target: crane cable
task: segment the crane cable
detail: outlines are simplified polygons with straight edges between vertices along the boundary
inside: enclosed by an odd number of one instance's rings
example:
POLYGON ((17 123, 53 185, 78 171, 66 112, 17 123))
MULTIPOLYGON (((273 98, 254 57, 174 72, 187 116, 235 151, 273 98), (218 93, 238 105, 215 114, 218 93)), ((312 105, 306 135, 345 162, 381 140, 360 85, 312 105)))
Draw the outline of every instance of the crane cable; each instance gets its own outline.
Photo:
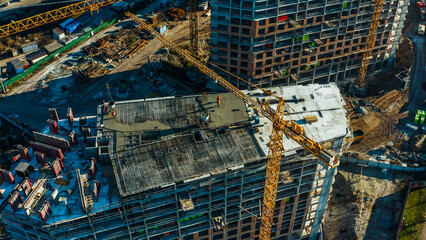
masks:
MULTIPOLYGON (((222 68, 210 62, 208 62, 208 63, 226 73, 252 86, 264 92, 265 90, 253 84, 242 78, 237 76, 222 68)), ((286 106, 292 110, 295 115, 299 118, 301 118, 300 114, 296 112, 293 108, 284 101, 285 105, 286 106)), ((309 133, 311 138, 314 138, 315 135, 308 129, 310 128, 302 128, 307 132, 305 133, 309 133)), ((284 115, 287 117, 291 120, 293 120, 293 119, 290 114, 284 115)), ((271 94, 275 97, 279 99, 283 99, 281 97, 277 97, 275 94, 271 94)), ((202 59, 202 61, 206 63, 206 61, 203 61, 202 59)))

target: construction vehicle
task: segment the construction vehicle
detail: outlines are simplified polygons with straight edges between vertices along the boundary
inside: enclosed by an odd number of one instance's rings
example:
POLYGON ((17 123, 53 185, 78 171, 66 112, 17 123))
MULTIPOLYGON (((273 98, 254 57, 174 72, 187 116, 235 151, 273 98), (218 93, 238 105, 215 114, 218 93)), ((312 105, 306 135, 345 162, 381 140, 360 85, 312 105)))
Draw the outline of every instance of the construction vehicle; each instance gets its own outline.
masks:
POLYGON ((27 18, 17 21, 13 21, 12 23, 0 26, 0 38, 1 38, 21 32, 52 22, 69 17, 87 12, 88 11, 92 12, 102 7, 121 1, 122 0, 86 0, 81 2, 63 7, 43 13, 27 18))
POLYGON ((261 219, 260 239, 265 240, 270 238, 272 229, 278 182, 280 174, 281 159, 284 149, 282 143, 284 134, 288 137, 292 139, 327 165, 332 168, 336 167, 339 163, 339 156, 332 152, 326 150, 318 143, 307 136, 302 126, 292 120, 288 120, 289 116, 284 117, 284 111, 290 111, 282 98, 267 90, 246 82, 250 85, 262 91, 264 95, 274 97, 278 102, 276 110, 270 107, 269 101, 264 101, 260 102, 247 95, 206 66, 189 53, 181 49, 147 24, 128 11, 125 15, 130 18, 140 26, 151 34, 156 35, 158 39, 170 49, 185 59, 203 73, 226 89, 273 123, 273 128, 269 145, 267 161, 267 168, 261 219))
POLYGON ((358 79, 355 85, 352 89, 352 92, 356 95, 362 96, 366 96, 365 79, 369 63, 372 58, 372 51, 375 45, 375 42, 377 30, 378 27, 382 9, 384 4, 384 0, 375 0, 375 5, 372 17, 372 20, 370 24, 369 33, 367 37, 365 50, 363 53, 363 57, 361 63, 361 67, 358 75, 358 79))

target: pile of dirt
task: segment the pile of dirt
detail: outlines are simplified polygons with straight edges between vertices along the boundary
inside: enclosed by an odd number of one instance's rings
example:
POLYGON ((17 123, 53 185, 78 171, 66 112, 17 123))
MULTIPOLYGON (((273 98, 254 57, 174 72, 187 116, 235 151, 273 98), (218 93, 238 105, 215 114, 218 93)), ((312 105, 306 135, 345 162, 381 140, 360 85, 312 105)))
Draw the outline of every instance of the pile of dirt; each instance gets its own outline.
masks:
POLYGON ((414 61, 414 56, 413 45, 412 41, 408 38, 404 38, 402 42, 398 45, 398 48, 396 52, 396 64, 399 72, 400 71, 405 67, 408 68, 413 65, 414 61))
POLYGON ((393 132, 397 122, 384 113, 380 113, 376 111, 370 110, 368 115, 363 115, 356 118, 351 119, 350 122, 354 131, 360 129, 365 133, 364 138, 360 143, 352 144, 350 148, 351 151, 356 151, 360 152, 367 151, 374 149, 381 146, 385 144, 393 139, 393 132))
POLYGON ((185 11, 183 9, 177 8, 171 8, 166 11, 166 15, 168 16, 170 20, 175 21, 182 19, 185 15, 185 11))

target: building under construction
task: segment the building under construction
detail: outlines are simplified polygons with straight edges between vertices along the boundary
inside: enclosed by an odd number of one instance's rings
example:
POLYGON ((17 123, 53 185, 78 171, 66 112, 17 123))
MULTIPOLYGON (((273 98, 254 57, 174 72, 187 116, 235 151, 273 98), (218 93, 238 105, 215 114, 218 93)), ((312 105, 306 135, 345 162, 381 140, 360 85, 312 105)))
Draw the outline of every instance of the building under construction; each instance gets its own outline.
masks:
MULTIPOLYGON (((0 172, 4 182, 0 187, 2 195, 2 221, 7 232, 15 239, 235 239, 258 239, 260 226, 260 210, 263 196, 266 167, 267 147, 272 127, 271 122, 230 93, 222 93, 125 101, 98 106, 96 117, 85 117, 75 118, 70 108, 66 119, 60 120, 53 108, 48 123, 49 127, 40 133, 35 133, 35 141, 31 143, 31 150, 20 146, 19 155, 14 157, 11 169, 0 172)), ((283 145, 286 150, 282 160, 271 239, 316 239, 321 232, 321 226, 336 171, 306 152, 303 148, 291 139, 284 137, 283 145)), ((305 86, 278 87, 270 90, 285 99, 291 110, 288 116, 303 126, 307 135, 322 143, 323 147, 340 152, 348 134, 345 105, 336 84, 319 85, 314 84, 305 86)), ((270 98, 257 91, 245 92, 258 101, 270 98)), ((271 97, 270 103, 273 108, 277 103, 271 97)))
MULTIPOLYGON (((312 83, 327 83, 353 79, 357 77, 361 64, 372 19, 376 1, 362 0, 349 1, 343 0, 314 0, 302 1, 276 0, 260 1, 213 0, 211 4, 211 61, 220 67, 263 87, 312 83)), ((392 66, 409 3, 408 0, 385 1, 381 12, 375 40, 375 44, 369 61, 370 71, 392 66)), ((240 88, 248 88, 245 83, 231 77, 230 81, 240 88)))

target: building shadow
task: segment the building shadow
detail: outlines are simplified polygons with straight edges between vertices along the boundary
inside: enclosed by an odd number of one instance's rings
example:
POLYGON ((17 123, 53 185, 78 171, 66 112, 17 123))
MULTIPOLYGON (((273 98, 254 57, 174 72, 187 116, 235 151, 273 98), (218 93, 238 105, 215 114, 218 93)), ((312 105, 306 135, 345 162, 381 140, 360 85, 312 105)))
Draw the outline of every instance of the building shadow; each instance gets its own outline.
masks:
POLYGON ((401 191, 376 199, 372 208, 371 216, 367 224, 364 239, 395 239, 399 226, 401 216, 404 205, 406 194, 408 190, 408 185, 406 185, 404 189, 401 191))

